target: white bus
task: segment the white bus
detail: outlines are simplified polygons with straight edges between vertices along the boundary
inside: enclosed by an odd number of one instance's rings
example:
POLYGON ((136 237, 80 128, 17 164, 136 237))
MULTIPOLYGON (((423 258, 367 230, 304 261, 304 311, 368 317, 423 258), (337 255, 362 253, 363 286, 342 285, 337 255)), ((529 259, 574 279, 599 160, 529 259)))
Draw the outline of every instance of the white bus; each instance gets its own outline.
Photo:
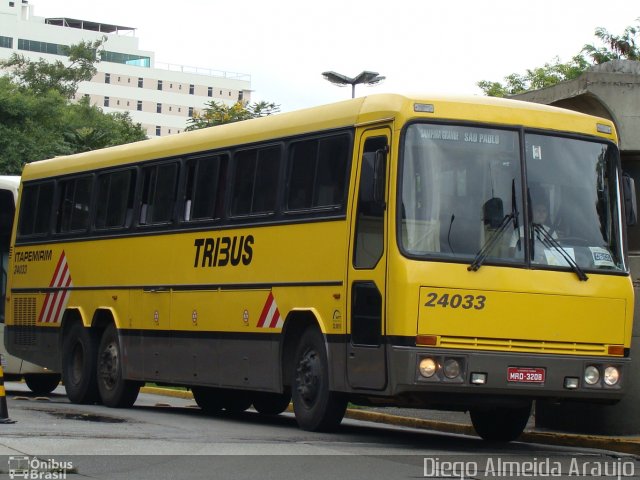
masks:
POLYGON ((60 374, 8 354, 4 346, 5 308, 7 304, 6 291, 8 273, 10 243, 16 202, 20 180, 20 176, 0 176, 0 263, 1 269, 0 328, 0 354, 5 380, 15 380, 23 378, 30 389, 35 393, 41 395, 49 394, 56 388, 60 381, 60 374))

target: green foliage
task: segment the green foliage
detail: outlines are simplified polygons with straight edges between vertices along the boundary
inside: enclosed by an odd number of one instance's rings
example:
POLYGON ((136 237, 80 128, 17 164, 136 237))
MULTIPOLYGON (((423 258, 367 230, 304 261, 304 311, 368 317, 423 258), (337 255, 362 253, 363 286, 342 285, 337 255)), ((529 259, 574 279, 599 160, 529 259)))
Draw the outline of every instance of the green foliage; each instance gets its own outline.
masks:
MULTIPOLYGON (((640 60, 640 49, 637 44, 636 38, 640 33, 640 25, 626 27, 622 35, 613 35, 603 28, 596 29, 594 34, 604 46, 597 47, 592 44, 588 44, 568 62, 562 63, 558 57, 541 67, 527 70, 525 74, 512 73, 504 78, 504 82, 500 82, 483 80, 476 83, 487 96, 503 97, 552 86, 560 82, 575 79, 592 65, 602 63, 616 59, 640 60)), ((640 17, 636 21, 640 22, 640 17)))
POLYGON ((23 55, 13 54, 7 61, 0 61, 0 68, 7 69, 11 77, 17 84, 38 94, 44 94, 50 90, 56 90, 65 98, 70 99, 74 96, 81 81, 88 81, 96 74, 97 70, 95 64, 99 61, 97 52, 106 40, 106 36, 101 39, 91 42, 82 42, 78 44, 63 47, 63 53, 67 56, 69 61, 68 65, 59 60, 48 62, 43 59, 36 61, 31 60, 23 55))
POLYGON ((250 104, 245 104, 239 101, 233 105, 228 106, 223 103, 214 100, 207 103, 205 109, 201 112, 194 112, 194 115, 189 120, 189 124, 185 130, 191 131, 218 125, 271 115, 279 112, 279 105, 272 103, 263 101, 250 104))
POLYGON ((90 43, 86 42, 68 47, 70 66, 58 61, 51 65, 43 60, 33 61, 15 55, 0 65, 11 68, 9 76, 0 76, 0 174, 20 174, 24 163, 146 139, 146 135, 140 124, 134 124, 128 112, 106 114, 100 108, 90 105, 88 99, 84 98, 78 103, 72 103, 71 99, 80 81, 89 80, 95 75, 96 49, 101 45, 103 41, 90 43))

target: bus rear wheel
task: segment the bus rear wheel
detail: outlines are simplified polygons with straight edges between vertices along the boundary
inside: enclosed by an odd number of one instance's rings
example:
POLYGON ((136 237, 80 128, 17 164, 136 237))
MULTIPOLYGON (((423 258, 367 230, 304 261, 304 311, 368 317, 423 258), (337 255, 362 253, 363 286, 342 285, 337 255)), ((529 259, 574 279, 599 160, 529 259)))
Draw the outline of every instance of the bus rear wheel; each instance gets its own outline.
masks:
POLYGON ((138 396, 140 388, 140 383, 135 381, 124 379, 122 371, 122 356, 117 329, 114 324, 110 324, 104 331, 100 343, 98 350, 97 371, 97 383, 100 396, 104 405, 115 408, 127 408, 132 406, 135 402, 138 396))
POLYGON ((83 404, 95 403, 99 396, 97 385, 96 374, 97 342, 94 334, 80 323, 74 323, 65 334, 63 339, 62 378, 68 398, 72 403, 83 404))
POLYGON ((58 374, 24 374, 25 383, 32 392, 37 395, 48 395, 57 387, 60 382, 61 376, 58 374))
POLYGON ((517 439, 525 429, 531 413, 531 402, 527 406, 514 408, 470 409, 470 415, 473 426, 479 436, 484 440, 496 442, 509 442, 517 439))
POLYGON ((292 383, 292 394, 293 408, 296 420, 301 429, 311 431, 331 431, 337 428, 345 414, 347 403, 347 397, 342 393, 331 391, 329 387, 329 372, 324 340, 321 333, 316 328, 310 328, 304 332, 297 347, 294 359, 294 369, 292 383))
POLYGON ((223 397, 219 389, 208 387, 192 387, 191 390, 197 405, 206 413, 212 414, 220 412, 224 407, 223 397))
POLYGON ((253 408, 259 413, 265 415, 277 415, 285 411, 291 402, 291 395, 288 391, 282 394, 266 392, 256 392, 253 397, 253 408))

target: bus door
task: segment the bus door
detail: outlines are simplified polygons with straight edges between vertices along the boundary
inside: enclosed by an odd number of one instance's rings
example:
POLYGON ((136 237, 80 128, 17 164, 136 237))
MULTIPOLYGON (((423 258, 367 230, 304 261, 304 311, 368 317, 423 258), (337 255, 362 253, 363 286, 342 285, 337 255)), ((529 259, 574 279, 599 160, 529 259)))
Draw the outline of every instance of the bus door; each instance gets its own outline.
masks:
POLYGON ((349 314, 349 341, 347 347, 347 378, 351 387, 365 389, 380 390, 385 389, 387 382, 385 327, 386 254, 387 236, 386 232, 387 158, 391 136, 391 129, 367 130, 360 139, 359 158, 360 168, 356 193, 357 198, 353 204, 350 254, 348 272, 347 310, 349 314))

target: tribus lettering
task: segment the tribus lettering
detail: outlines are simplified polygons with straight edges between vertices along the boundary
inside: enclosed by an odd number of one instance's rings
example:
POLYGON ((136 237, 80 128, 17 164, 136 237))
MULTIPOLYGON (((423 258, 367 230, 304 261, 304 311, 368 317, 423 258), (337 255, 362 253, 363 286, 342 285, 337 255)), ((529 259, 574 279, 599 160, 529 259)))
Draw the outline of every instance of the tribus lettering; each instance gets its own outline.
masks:
POLYGON ((221 267, 229 265, 236 266, 240 264, 249 265, 252 261, 254 238, 251 234, 247 236, 222 237, 216 238, 199 238, 194 241, 195 250, 194 268, 203 267, 221 267))

